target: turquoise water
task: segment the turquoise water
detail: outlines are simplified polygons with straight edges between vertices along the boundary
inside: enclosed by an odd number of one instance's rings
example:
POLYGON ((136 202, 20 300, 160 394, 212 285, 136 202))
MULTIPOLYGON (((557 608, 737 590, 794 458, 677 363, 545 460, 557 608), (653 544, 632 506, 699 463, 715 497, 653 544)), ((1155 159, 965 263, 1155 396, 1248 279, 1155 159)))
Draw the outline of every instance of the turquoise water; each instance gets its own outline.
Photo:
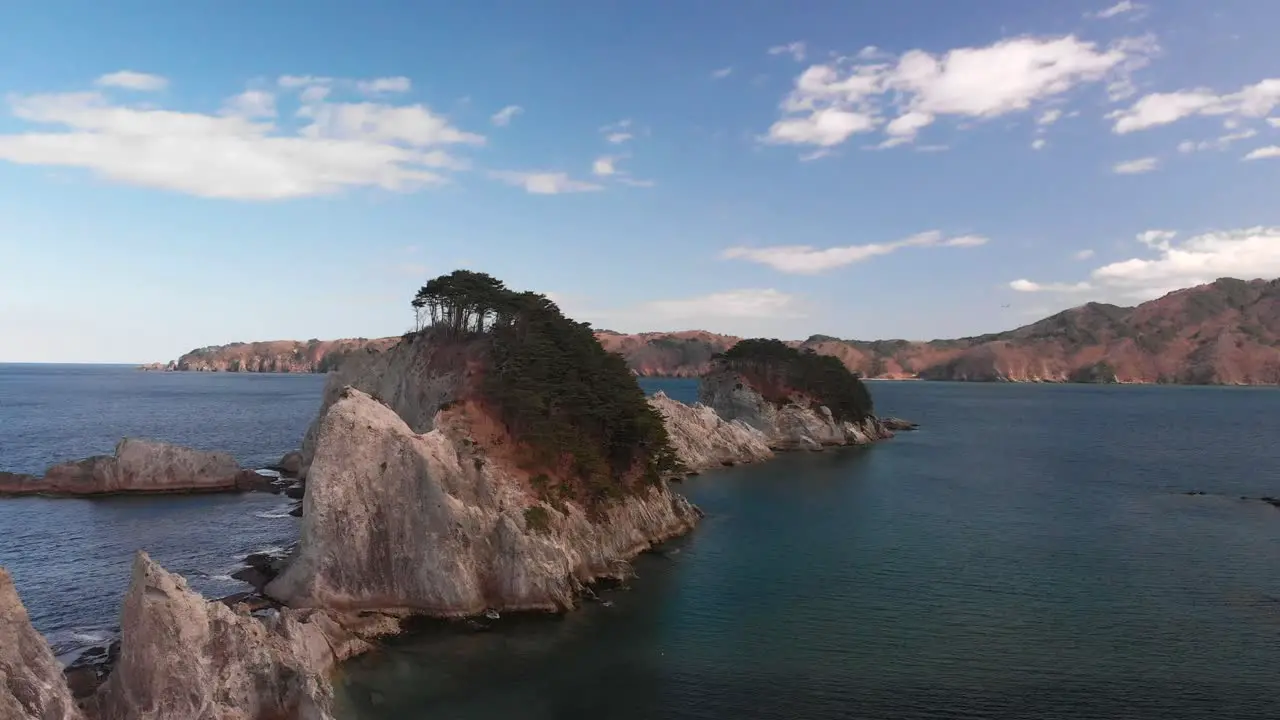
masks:
MULTIPOLYGON (((643 557, 629 590, 606 593, 613 606, 590 605, 564 618, 515 620, 492 632, 470 633, 437 628, 350 663, 344 673, 342 718, 349 720, 530 718, 1152 718, 1277 718, 1280 702, 1273 691, 1280 662, 1280 510, 1238 497, 1280 493, 1280 394, 1269 390, 876 383, 872 389, 881 410, 920 421, 925 429, 866 450, 786 455, 768 464, 704 474, 681 487, 709 516, 671 555, 643 557)), ((690 398, 691 384, 665 380, 669 394, 690 398)))

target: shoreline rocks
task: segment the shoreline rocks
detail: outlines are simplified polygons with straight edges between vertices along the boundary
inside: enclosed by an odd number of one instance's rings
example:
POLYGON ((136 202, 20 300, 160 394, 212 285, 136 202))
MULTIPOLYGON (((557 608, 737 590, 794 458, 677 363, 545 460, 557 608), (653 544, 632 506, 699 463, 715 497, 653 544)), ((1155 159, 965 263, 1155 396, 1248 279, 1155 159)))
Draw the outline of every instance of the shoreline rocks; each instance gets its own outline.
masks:
POLYGON ((44 637, 32 627, 27 611, 22 604, 9 574, 0 567, 0 718, 7 720, 81 720, 83 716, 78 709, 64 680, 62 671, 44 637))
POLYGON ((37 495, 51 497, 86 497, 128 494, 182 494, 255 491, 278 492, 278 480, 241 467, 232 456, 224 452, 203 451, 148 439, 124 438, 117 444, 113 456, 101 455, 56 464, 48 468, 42 478, 24 474, 0 472, 0 496, 37 495))

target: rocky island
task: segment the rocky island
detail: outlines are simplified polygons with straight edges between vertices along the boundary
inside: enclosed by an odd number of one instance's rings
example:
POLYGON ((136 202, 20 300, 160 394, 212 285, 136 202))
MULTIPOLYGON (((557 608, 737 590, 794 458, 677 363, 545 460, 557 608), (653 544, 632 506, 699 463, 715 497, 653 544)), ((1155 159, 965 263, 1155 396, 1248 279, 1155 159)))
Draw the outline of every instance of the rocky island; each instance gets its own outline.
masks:
POLYGON ((48 468, 42 478, 18 473, 0 472, 0 495, 37 495, 55 497, 79 497, 126 494, 159 494, 227 492, 265 489, 272 481, 253 470, 242 468, 228 453, 202 451, 147 439, 125 438, 117 444, 113 456, 102 455, 56 464, 48 468))
MULTIPOLYGON (((898 339, 867 341, 816 335, 786 343, 794 347, 834 357, 863 378, 993 382, 1148 383, 1234 385, 1280 385, 1280 280, 1244 280, 1223 278, 1204 285, 1183 289, 1131 308, 1093 301, 1012 330, 962 338, 919 341, 898 339)), ((330 341, 243 343, 197 349, 170 363, 144 366, 149 369, 279 372, 312 372, 338 368, 366 347, 380 350, 396 343, 398 338, 330 341)), ((697 330, 628 334, 597 329, 596 338, 607 350, 621 354, 633 372, 646 377, 700 377, 710 370, 714 356, 736 345, 743 338, 697 330)))
POLYGON ((628 576, 633 556, 695 527, 701 512, 672 490, 667 481, 715 467, 764 460, 777 451, 867 444, 893 435, 875 415, 867 388, 837 360, 766 340, 747 341, 713 359, 700 404, 689 407, 660 394, 647 399, 621 356, 605 351, 588 325, 571 321, 545 296, 512 291, 488 275, 460 271, 428 282, 413 301, 430 322, 386 350, 365 353, 329 376, 320 411, 291 462, 306 479, 300 542, 256 601, 207 602, 140 551, 124 604, 120 653, 105 682, 75 704, 42 638, 32 630, 7 575, 0 575, 0 703, 5 718, 115 720, 328 718, 332 702, 328 673, 338 661, 369 649, 378 636, 396 632, 408 616, 463 617, 494 611, 568 611, 591 581, 628 576))

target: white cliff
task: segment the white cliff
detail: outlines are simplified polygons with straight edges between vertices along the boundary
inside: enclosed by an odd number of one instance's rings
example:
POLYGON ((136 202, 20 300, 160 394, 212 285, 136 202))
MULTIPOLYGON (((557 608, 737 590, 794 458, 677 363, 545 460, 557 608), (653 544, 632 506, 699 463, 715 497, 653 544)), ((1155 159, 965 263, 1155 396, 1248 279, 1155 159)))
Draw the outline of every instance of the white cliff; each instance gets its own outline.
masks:
POLYGON ((665 393, 659 392, 649 398, 650 404, 663 416, 669 439, 681 461, 691 472, 700 472, 712 468, 766 460, 773 456, 767 437, 762 431, 738 420, 725 420, 711 408, 701 404, 690 406, 670 398, 665 393))
POLYGON ((692 506, 662 485, 644 489, 607 505, 600 516, 591 516, 571 501, 554 506, 540 502, 524 476, 492 453, 483 427, 475 427, 476 416, 463 406, 437 412, 425 433, 417 434, 400 415, 362 391, 346 387, 317 422, 304 504, 302 536, 297 552, 284 572, 267 587, 268 594, 292 606, 403 611, 438 616, 466 616, 490 609, 555 611, 570 608, 581 586, 595 578, 625 575, 630 558, 647 548, 692 529, 698 515, 692 506))
POLYGON ((0 717, 4 720, 81 720, 81 715, 63 678, 62 669, 57 662, 44 637, 33 628, 8 573, 0 567, 0 717))

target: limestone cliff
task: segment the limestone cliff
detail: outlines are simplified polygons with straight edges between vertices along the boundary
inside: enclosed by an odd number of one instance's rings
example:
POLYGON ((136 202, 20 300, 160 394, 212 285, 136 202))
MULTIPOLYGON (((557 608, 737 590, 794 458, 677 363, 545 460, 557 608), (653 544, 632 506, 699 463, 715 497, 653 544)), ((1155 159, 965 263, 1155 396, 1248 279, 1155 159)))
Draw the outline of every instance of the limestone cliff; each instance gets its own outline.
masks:
MULTIPOLYGON (((168 573, 141 551, 135 559, 131 584, 125 598, 121 624, 122 646, 119 660, 106 682, 85 706, 92 720, 263 720, 269 718, 329 719, 331 692, 327 677, 335 662, 368 649, 368 643, 328 614, 293 611, 268 611, 262 619, 217 602, 209 602, 189 589, 184 578, 168 573)), ((372 635, 392 629, 385 624, 368 628, 372 635)))
POLYGON ((242 469, 231 455, 221 452, 207 452, 147 439, 125 438, 118 443, 113 456, 98 456, 57 464, 47 469, 43 478, 10 473, 0 473, 0 495, 90 496, 129 493, 145 494, 218 492, 252 489, 262 483, 262 478, 252 471, 242 469))
POLYGON ((690 471, 697 472, 718 467, 761 461, 773 456, 768 437, 760 430, 738 420, 726 420, 709 407, 699 404, 691 407, 670 398, 664 393, 658 392, 650 398, 650 404, 663 415, 669 437, 682 462, 690 471))
MULTIPOLYGON (((463 403, 428 417, 422 397, 448 397, 450 382, 441 376, 422 375, 423 386, 382 366, 363 376, 365 386, 380 385, 390 406, 351 386, 329 398, 314 431, 299 551, 285 570, 266 591, 291 606, 408 611, 438 616, 466 616, 487 610, 561 610, 572 606, 579 587, 595 578, 625 574, 629 559, 652 545, 690 530, 696 521, 696 510, 664 487, 654 487, 613 503, 595 518, 570 501, 553 506, 539 502, 526 478, 503 458, 493 430, 473 406, 463 403), (426 425, 421 433, 392 408, 426 425)), ((420 367, 399 357, 385 360, 394 367, 420 367)))
POLYGON ((61 668, 55 659, 45 639, 32 626, 9 575, 4 569, 0 568, 0 717, 4 720, 78 720, 82 718, 63 679, 61 668))

